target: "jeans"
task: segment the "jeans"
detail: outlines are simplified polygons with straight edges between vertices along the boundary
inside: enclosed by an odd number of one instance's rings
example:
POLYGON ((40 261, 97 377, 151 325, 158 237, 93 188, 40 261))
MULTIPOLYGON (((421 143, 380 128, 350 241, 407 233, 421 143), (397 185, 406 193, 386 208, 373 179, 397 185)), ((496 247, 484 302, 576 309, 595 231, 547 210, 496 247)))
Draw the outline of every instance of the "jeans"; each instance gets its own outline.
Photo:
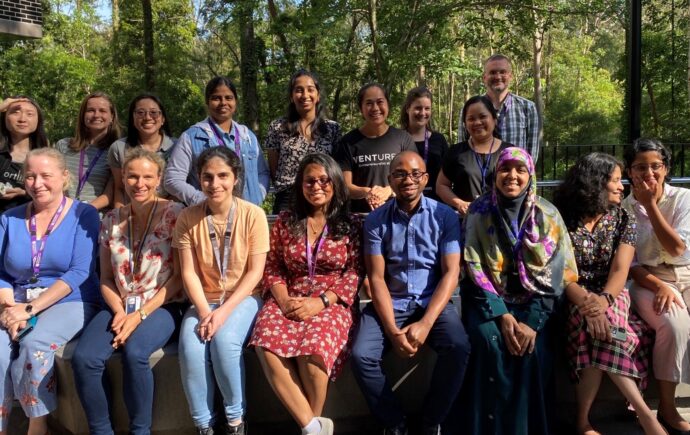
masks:
MULTIPOLYGON (((195 306, 189 308, 182 321, 180 336, 179 354, 182 382, 194 424, 199 428, 206 428, 216 424, 217 414, 214 408, 215 390, 217 384, 223 398, 224 411, 228 422, 239 419, 244 415, 246 406, 244 390, 245 386, 245 369, 243 353, 252 330, 255 318, 262 304, 261 299, 257 296, 248 296, 237 305, 220 328, 209 342, 202 341, 197 334, 198 315, 195 306)), ((218 305, 211 305, 211 309, 216 309, 218 305)))
MULTIPOLYGON (((428 393, 423 404, 423 425, 430 426, 443 423, 461 387, 468 361, 470 350, 469 340, 454 305, 449 303, 440 314, 430 331, 426 342, 438 355, 428 393)), ((393 427, 403 422, 404 414, 401 405, 392 390, 382 369, 382 359, 384 354, 390 347, 390 340, 385 336, 381 322, 372 304, 369 304, 363 311, 354 344, 351 363, 354 374, 373 414, 386 427, 393 427)), ((400 327, 420 320, 426 309, 415 304, 406 311, 394 311, 396 325, 400 327)))
MULTIPOLYGON (((151 354, 165 345, 173 336, 180 324, 184 305, 177 303, 169 303, 153 311, 130 335, 121 350, 123 370, 123 386, 124 400, 130 421, 130 433, 136 435, 149 435, 151 430, 154 392, 154 378, 149 363, 151 354)), ((75 381, 79 397, 86 414, 90 433, 94 435, 113 435, 109 412, 111 403, 110 384, 105 368, 108 360, 115 351, 112 346, 112 341, 115 335, 110 328, 114 314, 107 309, 99 312, 85 329, 73 354, 72 364, 75 381)))
POLYGON ((77 335, 98 309, 96 305, 80 302, 67 302, 56 304, 39 313, 36 327, 20 342, 11 341, 8 333, 4 328, 0 329, 0 391, 3 395, 0 405, 0 431, 6 430, 13 398, 18 399, 26 415, 30 418, 44 416, 57 408, 56 385, 56 376, 54 370, 54 355, 57 350, 77 335))

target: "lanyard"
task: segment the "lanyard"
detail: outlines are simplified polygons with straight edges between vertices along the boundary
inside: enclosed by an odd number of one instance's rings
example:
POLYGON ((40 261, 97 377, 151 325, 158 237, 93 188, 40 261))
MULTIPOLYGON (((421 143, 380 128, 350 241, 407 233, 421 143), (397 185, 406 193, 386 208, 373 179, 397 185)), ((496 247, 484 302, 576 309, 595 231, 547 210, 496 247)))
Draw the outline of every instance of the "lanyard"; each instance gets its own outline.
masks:
MULTIPOLYGON (((221 135, 216 127, 215 123, 209 118, 209 124, 217 140, 218 146, 227 146, 224 139, 221 135)), ((235 154, 239 157, 241 157, 240 141, 239 136, 239 130, 235 124, 235 132, 234 136, 235 148, 235 154)))
POLYGON ((142 251, 151 227, 154 215, 158 205, 158 198, 155 198, 154 203, 149 213, 145 229, 140 242, 136 249, 136 253, 133 255, 134 246, 133 245, 134 238, 133 229, 133 209, 130 204, 130 213, 128 217, 128 233, 129 237, 127 242, 129 251, 129 263, 131 275, 130 290, 134 292, 135 280, 135 275, 137 264, 141 269, 141 259, 142 251))
POLYGON ((79 171, 79 175, 78 184, 76 192, 76 198, 78 201, 82 190, 92 171, 105 150, 106 149, 100 148, 97 152, 93 159, 91 161, 85 173, 84 172, 84 166, 86 153, 86 149, 82 149, 80 153, 79 171))
MULTIPOLYGON (((485 192, 486 186, 486 175, 488 171, 492 158, 492 154, 495 141, 495 136, 492 140, 488 155, 488 159, 484 161, 480 158, 478 153, 471 146, 470 148, 474 154, 475 160, 480 170, 481 176, 481 184, 482 192, 485 192)), ((471 137, 469 141, 472 141, 471 137)))
POLYGON ((322 248, 323 244, 328 233, 328 225, 326 224, 316 246, 315 250, 312 254, 312 247, 309 241, 308 231, 307 229, 306 236, 306 253, 308 272, 309 278, 311 279, 315 276, 316 272, 317 258, 319 250, 322 248))
POLYGON ((512 104, 512 94, 508 94, 498 115, 498 129, 500 130, 503 124, 506 115, 512 104))
POLYGON ((206 205, 206 218, 209 231, 209 235, 213 249, 215 261, 220 273, 220 280, 222 295, 219 303, 222 304, 225 296, 225 284, 227 271, 230 259, 231 241, 232 228, 236 209, 235 199, 228 214, 226 227, 224 235, 224 245, 223 260, 221 262, 219 242, 213 223, 211 210, 206 205))
POLYGON ((423 157, 425 164, 426 164, 428 160, 429 146, 429 141, 430 133, 425 127, 424 136, 424 152, 423 157))
POLYGON ((32 206, 29 225, 30 223, 31 247, 32 269, 33 274, 29 281, 30 283, 34 284, 38 281, 38 277, 40 270, 40 265, 48 237, 54 229, 66 205, 66 197, 63 196, 61 203, 50 221, 45 233, 41 238, 36 238, 37 230, 36 217, 32 206))

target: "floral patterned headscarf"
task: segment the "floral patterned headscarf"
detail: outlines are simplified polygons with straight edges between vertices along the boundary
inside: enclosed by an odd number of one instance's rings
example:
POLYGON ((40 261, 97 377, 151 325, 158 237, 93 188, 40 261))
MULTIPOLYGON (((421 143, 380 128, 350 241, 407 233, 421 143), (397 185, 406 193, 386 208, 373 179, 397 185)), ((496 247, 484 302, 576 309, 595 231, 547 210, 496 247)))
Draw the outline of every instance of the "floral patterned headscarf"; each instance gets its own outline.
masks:
POLYGON ((522 287, 528 292, 544 295, 560 295, 568 284, 577 281, 577 268, 567 229, 560 215, 554 206, 536 194, 537 183, 532 157, 522 148, 511 147, 503 150, 499 156, 496 166, 496 173, 508 162, 518 162, 526 167, 530 175, 530 181, 523 198, 518 220, 507 219, 502 209, 501 194, 494 183, 492 191, 484 194, 470 205, 465 222, 463 257, 466 263, 466 273, 477 286, 488 292, 503 296, 507 291, 508 275, 517 272, 522 287))

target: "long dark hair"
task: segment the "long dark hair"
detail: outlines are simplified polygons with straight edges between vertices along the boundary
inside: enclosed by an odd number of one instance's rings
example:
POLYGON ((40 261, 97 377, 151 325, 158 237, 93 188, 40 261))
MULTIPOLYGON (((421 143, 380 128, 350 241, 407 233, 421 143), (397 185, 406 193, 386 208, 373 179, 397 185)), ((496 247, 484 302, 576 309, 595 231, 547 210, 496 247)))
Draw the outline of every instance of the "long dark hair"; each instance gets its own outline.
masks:
POLYGON ((620 168, 622 173, 624 164, 609 154, 594 152, 581 157, 568 170, 563 181, 554 194, 554 204, 559 210, 569 230, 575 228, 583 218, 596 216, 607 212, 612 206, 608 199, 607 183, 616 167, 620 168))
MULTIPOLYGON (((29 135, 30 150, 49 146, 49 144, 44 126, 44 118, 43 113, 39 105, 32 98, 22 95, 18 95, 10 98, 25 99, 36 108, 37 114, 37 129, 29 135)), ((12 145, 11 134, 7 128, 6 123, 6 119, 7 111, 0 113, 0 151, 11 151, 12 145)))
POLYGON ((243 198, 242 197, 244 182, 244 172, 242 164, 240 160, 234 152, 225 147, 219 147, 212 147, 205 150, 198 156, 196 163, 197 173, 200 179, 204 167, 212 158, 220 158, 226 165, 230 167, 237 181, 233 189, 233 197, 243 198))
POLYGON ((470 106, 474 104, 479 103, 483 104, 489 112, 494 120, 495 124, 493 136, 500 139, 500 135, 498 129, 498 114, 491 101, 489 98, 483 95, 475 95, 477 96, 470 97, 465 103, 462 110, 462 123, 465 135, 469 140, 470 135, 468 130, 466 126, 466 119, 468 110, 470 106))
POLYGON ((303 235, 306 231, 306 219, 309 214, 311 206, 304 196, 303 187, 304 174, 308 165, 313 164, 323 167, 330 180, 333 191, 333 196, 327 207, 326 218, 329 229, 329 233, 333 238, 338 239, 348 234, 351 222, 349 215, 349 198, 343 174, 339 166, 333 158, 326 154, 320 153, 312 153, 304 157, 299 166, 293 187, 294 207, 287 224, 294 235, 303 235))
POLYGON ((300 134, 299 125, 300 115, 292 98, 292 94, 296 85, 297 79, 305 76, 311 78, 319 95, 319 101, 316 105, 315 110, 315 118, 311 124, 312 137, 315 138, 322 134, 325 134, 326 130, 325 124, 326 118, 324 112, 323 97, 321 87, 318 78, 315 73, 304 69, 300 69, 291 76, 287 89, 288 101, 287 113, 285 120, 281 128, 291 136, 297 136, 300 134))
POLYGON ((130 103, 128 117, 127 128, 126 147, 136 147, 139 142, 139 133, 134 124, 134 113, 138 102, 145 99, 149 99, 155 102, 158 106, 162 116, 165 120, 160 129, 168 136, 172 136, 171 130, 168 119, 165 107, 159 97, 150 93, 144 93, 136 96, 130 103))
MULTIPOLYGON (((408 92, 400 114, 400 120, 401 126, 403 130, 407 130, 409 127, 409 117, 407 113, 408 110, 414 101, 420 98, 427 98, 431 101, 433 101, 432 92, 427 88, 423 86, 419 87, 415 87, 408 92)), ((428 130, 433 131, 432 126, 431 119, 430 117, 427 127, 428 130)))

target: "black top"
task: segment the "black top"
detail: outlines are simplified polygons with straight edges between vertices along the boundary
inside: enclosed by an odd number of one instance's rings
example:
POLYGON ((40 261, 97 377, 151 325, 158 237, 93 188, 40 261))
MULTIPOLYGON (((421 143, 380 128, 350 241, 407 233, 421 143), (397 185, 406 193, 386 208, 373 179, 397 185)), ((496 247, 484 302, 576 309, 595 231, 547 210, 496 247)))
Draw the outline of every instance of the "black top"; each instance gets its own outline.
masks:
MULTIPOLYGON (((8 183, 17 188, 24 188, 24 181, 22 172, 23 163, 13 162, 9 150, 0 151, 0 183, 8 183)), ((0 213, 19 205, 29 202, 31 198, 27 195, 22 196, 18 196, 10 200, 0 199, 0 213)))
POLYGON ((424 140, 415 142, 418 152, 425 160, 427 171, 429 175, 429 180, 424 192, 424 195, 433 199, 440 200, 436 194, 435 187, 437 178, 442 166, 444 157, 448 151, 449 146, 444 135, 433 131, 428 140, 428 155, 425 157, 425 144, 424 140))
POLYGON ((496 162, 501 151, 506 148, 514 146, 508 143, 502 142, 500 146, 490 154, 479 154, 474 152, 467 141, 452 146, 446 155, 442 166, 444 174, 451 182, 453 193, 459 197, 463 201, 470 202, 474 200, 493 185, 496 162), (481 169, 480 165, 488 164, 485 176, 484 185, 482 183, 481 169))
MULTIPOLYGON (((365 137, 357 128, 351 131, 341 138, 333 157, 340 165, 343 171, 352 171, 352 183, 357 186, 368 187, 389 185, 387 177, 389 173, 390 163, 397 154, 403 151, 418 151, 411 136, 407 132, 390 126, 388 131, 381 136, 374 138, 365 137)), ((351 200, 351 210, 357 212, 370 212, 370 208, 365 199, 351 200)))

